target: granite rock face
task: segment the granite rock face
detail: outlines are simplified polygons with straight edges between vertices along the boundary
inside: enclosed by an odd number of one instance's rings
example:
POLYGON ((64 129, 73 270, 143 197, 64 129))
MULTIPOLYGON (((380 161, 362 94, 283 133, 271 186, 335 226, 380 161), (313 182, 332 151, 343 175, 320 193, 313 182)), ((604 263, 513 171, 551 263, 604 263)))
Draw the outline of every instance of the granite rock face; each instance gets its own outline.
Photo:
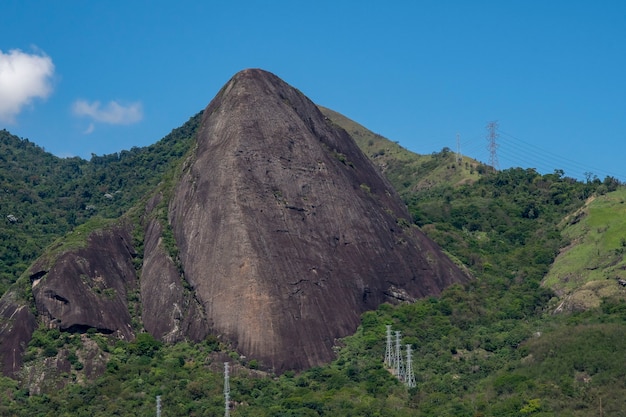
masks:
POLYGON ((187 163, 169 206, 169 217, 179 250, 185 278, 195 290, 214 331, 231 340, 242 353, 279 372, 288 369, 301 369, 327 362, 333 358, 332 347, 336 339, 354 332, 364 311, 376 308, 380 303, 437 294, 448 285, 468 279, 428 238, 409 224, 410 216, 405 205, 348 134, 325 118, 314 104, 298 91, 268 72, 252 69, 235 74, 206 109, 197 141, 196 153, 187 163))
POLYGON ((115 335, 123 340, 131 340, 135 337, 131 324, 131 317, 127 306, 128 292, 136 287, 136 273, 132 260, 135 254, 128 226, 120 225, 89 234, 85 247, 65 252, 55 259, 49 270, 45 266, 45 258, 30 267, 32 290, 38 314, 41 320, 50 327, 56 327, 63 331, 80 332, 93 328, 102 333, 115 335))
POLYGON ((23 363, 23 356, 27 345, 31 338, 33 333, 37 326, 36 317, 30 310, 28 305, 24 302, 19 300, 14 291, 9 290, 0 300, 0 370, 4 376, 12 376, 19 371, 23 363))
POLYGON ((163 226, 160 221, 152 216, 155 207, 163 198, 161 194, 157 194, 148 202, 144 224, 144 257, 140 283, 142 306, 142 319, 145 329, 156 338, 168 343, 172 343, 186 339, 194 341, 201 341, 208 335, 210 329, 207 323, 203 307, 198 301, 193 291, 183 277, 178 265, 168 252, 163 242, 163 226))

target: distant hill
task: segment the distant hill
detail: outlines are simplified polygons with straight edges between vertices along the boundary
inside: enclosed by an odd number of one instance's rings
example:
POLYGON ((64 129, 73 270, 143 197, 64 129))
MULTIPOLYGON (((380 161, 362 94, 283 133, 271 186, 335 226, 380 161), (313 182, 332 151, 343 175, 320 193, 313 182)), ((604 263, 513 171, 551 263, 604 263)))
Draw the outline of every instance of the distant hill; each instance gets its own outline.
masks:
POLYGON ((0 295, 53 240, 71 230, 86 214, 84 208, 87 201, 78 185, 88 162, 78 158, 59 159, 31 142, 12 135, 7 130, 1 130, 0 138, 0 295))

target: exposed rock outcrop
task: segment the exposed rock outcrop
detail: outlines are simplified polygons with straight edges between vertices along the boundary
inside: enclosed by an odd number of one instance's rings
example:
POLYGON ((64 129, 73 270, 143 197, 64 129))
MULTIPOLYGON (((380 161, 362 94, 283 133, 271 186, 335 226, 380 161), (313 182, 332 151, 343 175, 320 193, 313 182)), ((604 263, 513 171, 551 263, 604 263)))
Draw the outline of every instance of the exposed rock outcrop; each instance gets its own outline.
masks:
POLYGON ((175 190, 169 213, 186 279, 194 288, 215 331, 233 341, 241 352, 280 372, 286 369, 301 369, 332 360, 335 339, 355 332, 361 313, 386 301, 397 301, 396 293, 410 298, 439 293, 447 285, 468 279, 435 245, 408 222, 410 215, 398 196, 346 133, 326 119, 308 98, 272 74, 259 70, 246 70, 234 75, 205 110, 196 150, 175 190))
POLYGON ((127 225, 118 225, 89 234, 85 247, 66 251, 59 255, 49 266, 46 257, 42 258, 31 267, 32 291, 38 313, 42 320, 50 326, 66 331, 81 332, 94 328, 100 332, 109 334, 113 333, 123 340, 132 340, 134 336, 127 304, 127 290, 136 288, 136 273, 131 259, 135 254, 132 245, 132 239, 127 225))
POLYGON ((9 290, 0 300, 0 363, 2 374, 6 376, 13 376, 21 367, 23 363, 22 359, 27 345, 31 338, 33 333, 37 326, 36 318, 30 310, 26 302, 19 300, 14 290, 9 290))
MULTIPOLYGON (((28 271, 35 306, 30 306, 24 296, 18 297, 17 288, 9 291, 0 300, 0 355, 3 375, 13 376, 22 366, 24 352, 38 323, 65 331, 82 333, 92 328, 101 333, 112 334, 123 340, 133 340, 134 336, 127 300, 129 291, 136 291, 137 281, 133 261, 135 254, 130 233, 131 225, 125 221, 116 225, 95 231, 84 237, 85 244, 74 248, 64 249, 52 248, 35 262, 28 271), (31 312, 30 307, 35 307, 37 316, 31 312)), ((46 378, 43 373, 36 378, 46 378)), ((58 371, 50 370, 50 376, 58 371)))
POLYGON ((163 242, 163 225, 152 215, 155 208, 162 198, 160 193, 151 199, 146 208, 144 248, 144 258, 140 284, 142 303, 142 316, 145 329, 155 337, 166 342, 170 343, 186 339, 197 341, 204 339, 210 332, 202 306, 197 300, 193 291, 183 277, 176 262, 167 251, 163 242))

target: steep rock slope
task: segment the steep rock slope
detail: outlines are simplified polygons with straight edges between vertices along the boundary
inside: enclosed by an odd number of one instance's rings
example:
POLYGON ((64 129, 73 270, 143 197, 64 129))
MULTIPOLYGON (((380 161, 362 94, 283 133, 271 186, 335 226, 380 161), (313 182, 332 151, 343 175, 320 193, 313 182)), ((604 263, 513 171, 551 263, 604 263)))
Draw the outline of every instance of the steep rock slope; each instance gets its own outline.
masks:
POLYGON ((271 73, 251 69, 235 74, 205 110, 194 156, 188 162, 170 203, 169 216, 179 250, 185 277, 195 290, 213 330, 231 340, 242 353, 262 360, 263 364, 278 371, 305 368, 331 360, 334 340, 354 332, 361 313, 384 302, 436 294, 445 286, 468 279, 438 248, 407 221, 410 217, 405 207, 391 187, 359 149, 347 133, 330 122, 309 99, 271 73))
POLYGON ((157 217, 155 212, 163 198, 162 193, 157 193, 146 205, 143 223, 145 232, 144 239, 144 256, 140 284, 140 290, 142 302, 142 321, 145 329, 155 337, 169 343, 187 339, 194 341, 200 341, 208 335, 210 327, 207 323, 203 308, 185 280, 181 278, 181 272, 169 253, 163 242, 163 226, 157 217))
POLYGON ((129 230, 130 225, 120 224, 89 234, 85 247, 62 252, 50 265, 45 257, 40 258, 29 270, 32 284, 32 291, 39 316, 44 323, 51 327, 57 327, 62 330, 81 332, 92 327, 105 334, 115 333, 121 339, 132 340, 134 336, 127 304, 127 292, 136 286, 136 274, 132 261, 135 254, 129 230))
POLYGON ((20 299, 16 291, 9 291, 0 298, 0 368, 4 376, 12 376, 19 370, 23 363, 22 359, 27 345, 31 338, 33 333, 37 326, 36 317, 29 309, 27 304, 20 299))

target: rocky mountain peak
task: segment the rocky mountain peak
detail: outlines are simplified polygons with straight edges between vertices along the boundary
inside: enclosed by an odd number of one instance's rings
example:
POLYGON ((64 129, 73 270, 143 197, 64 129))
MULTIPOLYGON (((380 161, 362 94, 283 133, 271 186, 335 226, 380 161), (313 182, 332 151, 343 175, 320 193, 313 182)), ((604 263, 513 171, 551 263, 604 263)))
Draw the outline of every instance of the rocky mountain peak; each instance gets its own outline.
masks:
POLYGON ((309 99, 273 74, 260 70, 246 70, 234 75, 205 110, 196 153, 176 187, 170 206, 170 217, 186 278, 194 288, 215 331, 233 341, 240 351, 277 370, 305 368, 331 360, 334 341, 355 331, 361 313, 386 301, 397 301, 399 297, 409 299, 437 293, 446 286, 467 279, 435 244, 410 225, 407 209, 388 183, 362 153, 349 135, 326 119, 309 99))

